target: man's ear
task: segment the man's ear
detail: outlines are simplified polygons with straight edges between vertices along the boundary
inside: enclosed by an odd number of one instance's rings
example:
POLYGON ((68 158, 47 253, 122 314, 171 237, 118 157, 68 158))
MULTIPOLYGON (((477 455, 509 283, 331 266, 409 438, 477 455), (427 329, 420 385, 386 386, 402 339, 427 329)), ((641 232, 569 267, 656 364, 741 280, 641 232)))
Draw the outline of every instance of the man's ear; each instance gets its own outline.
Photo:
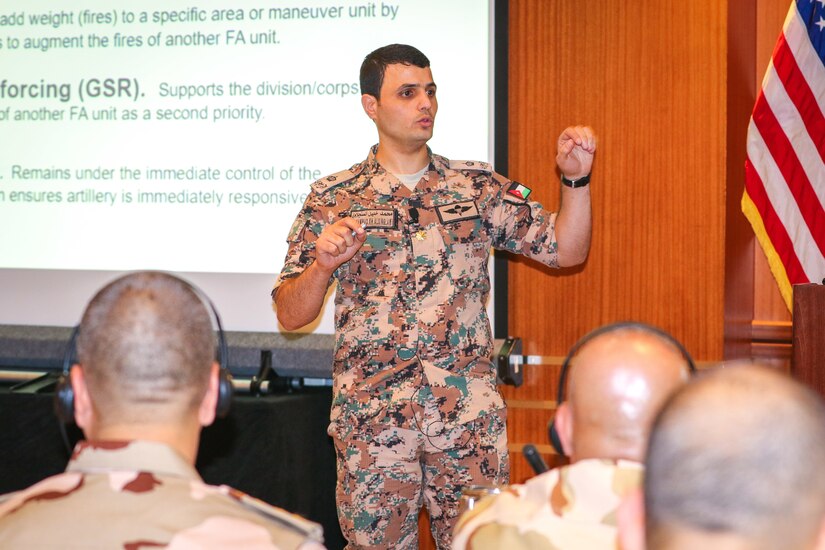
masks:
POLYGON ((206 391, 199 407, 198 414, 199 422, 201 426, 209 426, 214 422, 216 415, 216 409, 219 392, 219 366, 217 362, 213 362, 210 370, 209 379, 206 391))
POLYGON ((645 550, 646 546, 645 535, 645 519, 644 498, 642 488, 636 488, 625 496, 620 505, 617 511, 618 533, 619 548, 623 550, 645 550))
POLYGON ((373 95, 369 94, 362 94, 361 98, 362 106, 365 112, 370 119, 375 120, 377 115, 377 108, 378 100, 373 95))
POLYGON ((69 381, 72 387, 74 398, 73 402, 74 408, 74 416, 76 424, 86 433, 93 427, 94 419, 94 409, 88 389, 84 371, 80 365, 76 364, 71 367, 69 374, 69 381))
POLYGON ((572 457, 574 453, 573 428, 572 410, 569 404, 566 400, 558 406, 554 419, 557 432, 566 456, 572 457))
POLYGON ((814 545, 815 550, 825 550, 825 518, 823 518, 820 527, 815 546, 814 545))

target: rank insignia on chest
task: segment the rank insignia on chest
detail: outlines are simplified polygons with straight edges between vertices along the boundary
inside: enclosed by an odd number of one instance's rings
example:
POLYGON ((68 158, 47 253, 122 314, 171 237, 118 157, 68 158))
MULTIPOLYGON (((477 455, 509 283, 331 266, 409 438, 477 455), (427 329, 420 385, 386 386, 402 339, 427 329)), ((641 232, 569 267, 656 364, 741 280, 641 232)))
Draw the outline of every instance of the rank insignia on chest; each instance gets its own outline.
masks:
POLYGON ((363 210, 355 210, 350 212, 349 216, 360 222, 363 228, 368 229, 397 229, 397 211, 393 209, 365 209, 363 210))
POLYGON ((480 217, 477 207, 474 201, 465 201, 444 205, 436 206, 438 217, 443 225, 464 220, 475 219, 480 217))
POLYGON ((511 184, 508 190, 507 189, 507 194, 522 200, 527 200, 527 199, 531 193, 531 189, 515 181, 511 183, 511 184))

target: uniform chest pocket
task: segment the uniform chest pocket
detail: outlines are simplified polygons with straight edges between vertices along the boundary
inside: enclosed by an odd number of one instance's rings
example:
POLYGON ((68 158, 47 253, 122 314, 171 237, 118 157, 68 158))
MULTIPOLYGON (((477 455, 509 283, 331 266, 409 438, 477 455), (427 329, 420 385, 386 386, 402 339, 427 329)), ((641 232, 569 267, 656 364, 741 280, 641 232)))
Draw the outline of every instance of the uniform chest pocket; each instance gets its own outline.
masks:
POLYGON ((442 226, 442 233, 445 245, 446 259, 448 266, 448 273, 455 287, 462 289, 467 288, 475 288, 488 286, 486 271, 492 242, 489 231, 485 230, 481 219, 458 221, 442 226))
POLYGON ((353 285, 353 296, 385 296, 390 297, 394 295, 400 279, 403 275, 402 268, 406 258, 403 233, 399 230, 367 229, 367 238, 365 242, 355 255, 346 265, 344 281, 353 285))
POLYGON ((446 247, 458 244, 471 244, 476 245, 476 248, 483 248, 491 246, 491 241, 489 233, 480 218, 463 220, 442 225, 441 231, 446 247))

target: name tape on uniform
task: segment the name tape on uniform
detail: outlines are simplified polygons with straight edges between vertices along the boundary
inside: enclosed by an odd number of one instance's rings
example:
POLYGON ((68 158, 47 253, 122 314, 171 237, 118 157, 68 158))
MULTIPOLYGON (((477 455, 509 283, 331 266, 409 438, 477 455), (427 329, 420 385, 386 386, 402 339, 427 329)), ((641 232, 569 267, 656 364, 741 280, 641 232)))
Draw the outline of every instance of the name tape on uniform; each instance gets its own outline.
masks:
POLYGON ((367 229, 371 228, 378 229, 396 229, 397 225, 397 211, 393 209, 365 209, 350 212, 349 216, 360 222, 363 228, 367 229))

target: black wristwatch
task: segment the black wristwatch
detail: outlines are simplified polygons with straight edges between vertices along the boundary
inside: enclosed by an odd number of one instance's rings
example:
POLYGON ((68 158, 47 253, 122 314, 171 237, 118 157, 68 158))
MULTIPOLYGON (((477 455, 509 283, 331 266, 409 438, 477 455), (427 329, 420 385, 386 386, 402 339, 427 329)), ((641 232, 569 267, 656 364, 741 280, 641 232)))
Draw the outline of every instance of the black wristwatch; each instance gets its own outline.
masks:
POLYGON ((561 183, 566 186, 572 188, 580 188, 586 186, 590 183, 590 174, 574 180, 568 179, 562 172, 561 177, 561 183))

